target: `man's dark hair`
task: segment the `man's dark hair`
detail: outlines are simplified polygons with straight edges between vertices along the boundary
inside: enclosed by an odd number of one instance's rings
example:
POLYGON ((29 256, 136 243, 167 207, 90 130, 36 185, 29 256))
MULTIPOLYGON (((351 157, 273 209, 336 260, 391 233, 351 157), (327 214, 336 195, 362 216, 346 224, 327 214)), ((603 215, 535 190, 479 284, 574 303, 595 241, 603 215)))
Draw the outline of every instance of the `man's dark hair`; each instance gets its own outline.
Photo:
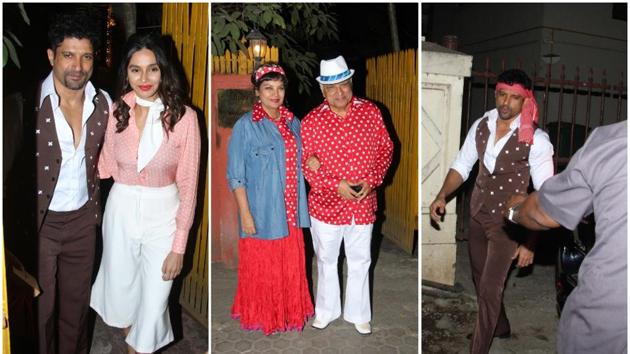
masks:
POLYGON ((65 13, 56 15, 50 25, 48 35, 50 49, 54 50, 67 38, 88 39, 91 43, 93 51, 97 51, 100 45, 100 33, 98 30, 98 21, 89 17, 86 13, 80 12, 74 13, 65 13))
POLYGON ((519 69, 510 69, 501 73, 497 78, 497 82, 505 83, 511 85, 517 83, 521 85, 528 90, 532 90, 532 82, 528 75, 523 71, 519 69))

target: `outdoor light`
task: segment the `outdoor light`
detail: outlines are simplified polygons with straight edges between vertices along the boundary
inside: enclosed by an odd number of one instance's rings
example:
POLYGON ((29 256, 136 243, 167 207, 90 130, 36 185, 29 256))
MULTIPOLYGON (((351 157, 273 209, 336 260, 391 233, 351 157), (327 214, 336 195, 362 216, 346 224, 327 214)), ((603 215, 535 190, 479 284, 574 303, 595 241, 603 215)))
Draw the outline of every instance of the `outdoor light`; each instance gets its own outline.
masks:
POLYGON ((267 48, 267 40, 265 36, 259 31, 254 27, 246 37, 249 42, 249 48, 251 48, 254 57, 255 65, 255 70, 261 63, 262 58, 264 58, 267 48))

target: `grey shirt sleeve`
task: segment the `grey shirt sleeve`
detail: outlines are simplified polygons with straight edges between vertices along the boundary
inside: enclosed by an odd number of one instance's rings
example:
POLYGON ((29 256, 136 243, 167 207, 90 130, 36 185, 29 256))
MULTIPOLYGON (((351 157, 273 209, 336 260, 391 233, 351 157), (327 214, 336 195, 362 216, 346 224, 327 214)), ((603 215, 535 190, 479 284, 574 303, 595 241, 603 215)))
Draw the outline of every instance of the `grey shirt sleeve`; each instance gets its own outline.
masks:
POLYGON ((539 201, 542 208, 550 217, 566 228, 573 230, 578 224, 584 216, 590 214, 593 209, 593 205, 592 201, 593 193, 592 189, 588 182, 589 153, 587 144, 574 154, 567 167, 563 172, 545 181, 539 192, 539 201))

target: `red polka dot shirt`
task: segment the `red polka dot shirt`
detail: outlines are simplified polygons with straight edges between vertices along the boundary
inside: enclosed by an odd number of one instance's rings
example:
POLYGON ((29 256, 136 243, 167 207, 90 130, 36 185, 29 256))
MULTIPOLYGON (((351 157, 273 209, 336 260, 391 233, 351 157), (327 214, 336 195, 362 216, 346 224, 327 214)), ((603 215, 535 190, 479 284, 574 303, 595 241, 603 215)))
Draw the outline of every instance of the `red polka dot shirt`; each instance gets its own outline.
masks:
POLYGON ((260 103, 256 103, 253 108, 252 117, 253 121, 258 121, 264 118, 268 119, 276 125, 284 142, 285 148, 286 170, 286 182, 284 196, 288 224, 297 228, 297 222, 296 218, 297 212, 297 145, 295 138, 288 127, 287 122, 293 119, 293 115, 288 109, 283 106, 280 107, 280 119, 276 120, 270 119, 260 103))
POLYGON ((382 115, 376 105, 366 100, 353 97, 345 118, 333 112, 326 101, 311 111, 302 122, 301 135, 303 142, 303 159, 302 164, 305 177, 311 186, 308 202, 310 215, 316 219, 333 225, 350 225, 354 219, 355 224, 374 224, 377 205, 375 189, 381 184, 392 159, 393 145, 383 121, 382 115), (370 185, 372 192, 361 201, 351 201, 343 199, 337 192, 340 181, 344 179, 351 183, 365 181, 370 185), (313 173, 305 164, 309 156, 315 156, 320 160, 321 168, 313 173))

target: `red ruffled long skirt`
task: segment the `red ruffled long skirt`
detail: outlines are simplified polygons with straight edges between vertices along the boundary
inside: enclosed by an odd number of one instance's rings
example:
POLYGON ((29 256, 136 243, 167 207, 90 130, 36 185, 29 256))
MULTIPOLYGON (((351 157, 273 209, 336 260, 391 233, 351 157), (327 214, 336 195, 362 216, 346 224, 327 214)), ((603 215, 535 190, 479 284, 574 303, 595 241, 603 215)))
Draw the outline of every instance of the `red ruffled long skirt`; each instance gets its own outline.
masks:
POLYGON ((235 319, 240 319, 241 328, 248 330, 261 330, 266 335, 289 330, 301 330, 308 319, 315 314, 309 292, 305 269, 304 240, 301 228, 289 226, 289 235, 281 239, 273 240, 263 240, 252 238, 239 238, 239 251, 238 284, 231 315, 235 319))

